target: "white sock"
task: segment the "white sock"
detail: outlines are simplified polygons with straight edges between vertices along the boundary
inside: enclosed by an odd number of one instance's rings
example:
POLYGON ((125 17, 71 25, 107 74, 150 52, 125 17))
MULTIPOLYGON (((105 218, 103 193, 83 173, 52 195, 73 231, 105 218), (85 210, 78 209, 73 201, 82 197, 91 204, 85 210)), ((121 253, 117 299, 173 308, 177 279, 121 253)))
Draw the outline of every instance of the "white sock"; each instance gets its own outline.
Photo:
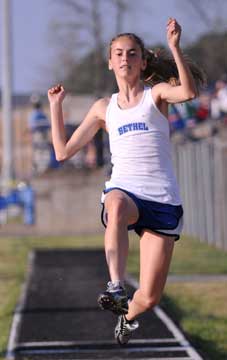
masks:
POLYGON ((113 288, 117 288, 121 287, 124 288, 124 282, 120 280, 114 280, 116 281, 111 281, 111 282, 113 286, 113 288))

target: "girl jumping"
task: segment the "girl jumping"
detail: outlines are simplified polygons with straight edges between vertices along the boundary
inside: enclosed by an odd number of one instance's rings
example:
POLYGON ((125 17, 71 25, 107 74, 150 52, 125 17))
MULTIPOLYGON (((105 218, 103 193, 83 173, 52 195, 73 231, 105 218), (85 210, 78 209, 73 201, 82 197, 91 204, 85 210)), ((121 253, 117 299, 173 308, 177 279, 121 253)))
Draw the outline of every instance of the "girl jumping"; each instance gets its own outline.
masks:
POLYGON ((198 87, 203 81, 203 76, 199 69, 182 55, 180 48, 181 27, 174 18, 169 18, 167 25, 167 43, 172 54, 171 58, 147 50, 139 37, 131 33, 120 34, 111 41, 109 49, 109 69, 113 71, 120 92, 96 101, 81 124, 67 142, 66 138, 62 110, 62 103, 66 93, 62 85, 51 87, 48 92, 51 114, 52 137, 57 160, 61 161, 70 158, 91 140, 101 127, 109 133, 112 168, 110 180, 106 182, 102 198, 103 205, 102 220, 105 226, 105 251, 110 277, 106 290, 97 298, 101 308, 110 310, 119 315, 115 331, 115 337, 120 344, 126 344, 139 325, 136 319, 138 315, 154 307, 160 300, 166 280, 175 242, 180 237, 183 221, 183 211, 177 182, 174 173, 171 158, 168 117, 168 104, 185 102, 197 97, 198 87), (134 294, 130 302, 124 286, 125 271, 129 244, 128 229, 134 229, 140 237, 140 273, 139 288, 134 294))

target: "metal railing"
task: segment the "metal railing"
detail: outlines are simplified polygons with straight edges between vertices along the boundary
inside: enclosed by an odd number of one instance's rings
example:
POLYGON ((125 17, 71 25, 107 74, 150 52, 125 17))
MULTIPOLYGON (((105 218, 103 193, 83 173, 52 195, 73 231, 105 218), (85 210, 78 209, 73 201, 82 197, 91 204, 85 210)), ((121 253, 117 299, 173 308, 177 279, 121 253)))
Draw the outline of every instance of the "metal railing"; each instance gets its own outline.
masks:
POLYGON ((176 174, 179 182, 184 209, 184 233, 198 238, 203 241, 222 249, 227 250, 227 142, 214 136, 213 138, 205 139, 195 142, 190 142, 179 145, 173 145, 173 158, 176 170, 176 174))

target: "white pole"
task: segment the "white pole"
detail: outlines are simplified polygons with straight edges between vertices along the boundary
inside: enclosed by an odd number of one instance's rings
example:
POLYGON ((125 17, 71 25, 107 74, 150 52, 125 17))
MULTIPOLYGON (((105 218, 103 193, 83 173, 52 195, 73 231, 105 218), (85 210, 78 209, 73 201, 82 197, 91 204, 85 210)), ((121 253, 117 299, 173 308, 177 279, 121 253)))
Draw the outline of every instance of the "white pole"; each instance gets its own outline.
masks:
POLYGON ((12 98, 11 94, 12 90, 12 65, 11 42, 11 35, 10 16, 11 0, 2 0, 2 138, 3 148, 2 171, 2 183, 3 187, 8 187, 13 179, 13 153, 12 151, 13 147, 12 114, 12 98))

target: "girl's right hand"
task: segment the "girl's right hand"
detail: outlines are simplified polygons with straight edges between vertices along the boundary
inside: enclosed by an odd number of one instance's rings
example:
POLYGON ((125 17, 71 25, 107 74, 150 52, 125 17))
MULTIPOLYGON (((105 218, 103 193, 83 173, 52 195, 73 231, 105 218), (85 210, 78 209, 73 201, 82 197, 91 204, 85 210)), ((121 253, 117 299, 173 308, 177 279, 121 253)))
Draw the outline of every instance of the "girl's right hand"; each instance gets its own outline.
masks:
POLYGON ((50 103, 62 103, 64 99, 66 94, 64 89, 62 85, 59 84, 55 86, 50 88, 48 91, 48 98, 50 103))

